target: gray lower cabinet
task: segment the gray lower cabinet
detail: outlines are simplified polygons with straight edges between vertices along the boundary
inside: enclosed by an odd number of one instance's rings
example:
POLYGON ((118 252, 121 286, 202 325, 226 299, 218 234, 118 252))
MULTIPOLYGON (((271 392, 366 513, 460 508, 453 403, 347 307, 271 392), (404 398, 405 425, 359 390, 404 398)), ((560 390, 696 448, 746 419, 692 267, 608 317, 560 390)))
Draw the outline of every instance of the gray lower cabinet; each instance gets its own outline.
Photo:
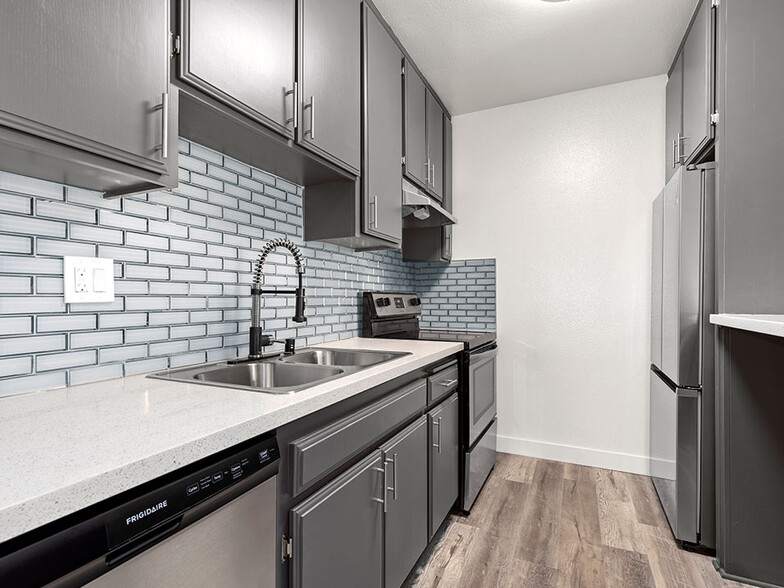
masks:
POLYGON ((714 126, 710 120, 715 108, 714 104, 715 30, 715 10, 711 6, 711 0, 702 0, 699 6, 683 47, 683 150, 684 162, 688 164, 699 159, 714 137, 714 126))
POLYGON ((384 462, 381 451, 377 450, 305 501, 291 510, 290 521, 293 545, 292 572, 292 585, 297 588, 324 587, 382 587, 382 571, 383 545, 382 538, 384 507, 384 462))
POLYGON ((387 473, 387 487, 385 525, 385 587, 394 588, 401 586, 428 543, 427 500, 428 466, 427 444, 428 440, 427 417, 423 415, 413 424, 382 447, 387 473))
POLYGON ((180 0, 179 31, 181 47, 178 62, 177 77, 182 81, 250 118, 288 136, 293 138, 295 98, 294 89, 295 61, 296 0, 180 0))
POLYGON ((400 156, 402 152, 402 105, 400 66, 402 53, 375 13, 367 4, 363 4, 364 28, 364 40, 363 63, 365 84, 363 142, 362 188, 365 232, 399 245, 402 235, 402 212, 400 174, 400 156))
POLYGON ((115 195, 177 184, 177 94, 169 89, 169 67, 171 44, 168 0, 107 1, 75 0, 52 2, 42 0, 10 0, 3 3, 0 42, 0 157, 3 169, 103 191, 115 195))
POLYGON ((457 499, 459 487, 458 468, 459 451, 458 440, 458 396, 456 392, 443 403, 431 411, 428 416, 430 443, 430 521, 429 538, 433 536, 447 516, 457 499))
POLYGON ((670 73, 666 87, 666 108, 665 131, 666 141, 665 148, 665 183, 669 181, 672 176, 683 161, 681 154, 683 147, 683 122, 682 118, 683 108, 683 54, 681 53, 678 57, 670 73))
POLYGON ((360 0, 299 0, 299 100, 298 141, 301 145, 356 174, 360 173, 361 21, 360 0))

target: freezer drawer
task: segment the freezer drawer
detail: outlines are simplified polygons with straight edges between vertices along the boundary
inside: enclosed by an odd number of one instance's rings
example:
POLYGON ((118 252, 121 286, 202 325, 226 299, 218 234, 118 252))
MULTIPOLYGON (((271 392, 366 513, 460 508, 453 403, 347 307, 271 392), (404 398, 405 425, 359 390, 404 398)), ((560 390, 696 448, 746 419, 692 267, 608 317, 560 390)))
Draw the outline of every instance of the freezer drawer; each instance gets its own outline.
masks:
POLYGON ((477 497, 481 489, 495 464, 496 458, 497 430, 497 420, 494 419, 491 425, 471 450, 465 454, 465 475, 462 510, 469 511, 477 497))
POLYGON ((651 419, 650 448, 651 456, 650 469, 652 480, 676 540, 697 543, 699 539, 700 501, 701 397, 701 391, 697 389, 674 388, 652 369, 651 374, 650 407, 651 419))

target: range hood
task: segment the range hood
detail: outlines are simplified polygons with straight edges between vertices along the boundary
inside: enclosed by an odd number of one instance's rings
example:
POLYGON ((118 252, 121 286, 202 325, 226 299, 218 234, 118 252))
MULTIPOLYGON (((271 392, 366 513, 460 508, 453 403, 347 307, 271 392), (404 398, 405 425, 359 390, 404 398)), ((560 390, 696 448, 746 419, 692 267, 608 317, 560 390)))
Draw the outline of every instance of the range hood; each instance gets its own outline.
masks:
POLYGON ((427 195, 405 179, 402 179, 402 199, 404 228, 422 228, 452 225, 457 223, 456 217, 446 210, 436 201, 427 195))

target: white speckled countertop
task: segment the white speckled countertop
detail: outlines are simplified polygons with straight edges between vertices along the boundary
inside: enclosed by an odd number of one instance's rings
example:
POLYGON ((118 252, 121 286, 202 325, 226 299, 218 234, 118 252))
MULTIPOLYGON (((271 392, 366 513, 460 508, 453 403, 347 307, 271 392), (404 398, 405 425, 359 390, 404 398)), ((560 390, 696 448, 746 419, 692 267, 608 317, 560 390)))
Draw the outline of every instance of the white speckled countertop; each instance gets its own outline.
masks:
POLYGON ((712 314, 710 317, 710 322, 719 326, 727 327, 770 335, 780 337, 784 337, 784 315, 742 314, 712 314))
POLYGON ((411 352, 405 356, 293 394, 277 395, 149 378, 141 375, 0 399, 0 519, 0 542, 14 537, 309 414, 460 351, 463 344, 438 342, 354 338, 320 346, 411 352))

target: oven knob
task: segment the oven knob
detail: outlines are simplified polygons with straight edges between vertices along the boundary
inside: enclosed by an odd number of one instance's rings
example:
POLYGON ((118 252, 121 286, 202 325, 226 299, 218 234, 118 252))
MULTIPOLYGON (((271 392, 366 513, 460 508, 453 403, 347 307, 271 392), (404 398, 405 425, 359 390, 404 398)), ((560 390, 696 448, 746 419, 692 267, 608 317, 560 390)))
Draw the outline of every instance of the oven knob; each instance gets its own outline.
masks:
POLYGON ((410 301, 411 306, 420 306, 421 304, 421 300, 417 297, 413 297, 415 298, 411 298, 410 301))
POLYGON ((376 301, 377 306, 381 307, 385 307, 390 305, 391 302, 389 297, 384 297, 382 298, 378 298, 376 301))

